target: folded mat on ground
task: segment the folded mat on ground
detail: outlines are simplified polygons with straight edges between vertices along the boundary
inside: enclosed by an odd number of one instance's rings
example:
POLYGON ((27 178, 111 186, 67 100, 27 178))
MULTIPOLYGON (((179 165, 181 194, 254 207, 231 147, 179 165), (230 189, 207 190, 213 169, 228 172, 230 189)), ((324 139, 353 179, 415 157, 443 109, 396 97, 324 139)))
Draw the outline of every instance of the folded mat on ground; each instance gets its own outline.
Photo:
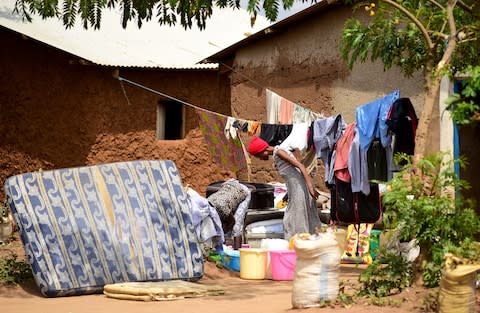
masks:
POLYGON ((122 162, 82 167, 27 173, 7 178, 5 187, 8 204, 16 220, 25 250, 32 267, 35 280, 44 296, 63 296, 102 292, 104 285, 130 281, 147 281, 180 279, 187 280, 198 280, 204 272, 202 255, 195 233, 180 176, 174 162, 165 160, 122 162))
POLYGON ((104 294, 109 297, 119 299, 145 301, 156 301, 175 300, 187 298, 210 296, 223 295, 224 291, 223 287, 216 285, 208 285, 176 280, 171 281, 147 282, 130 282, 104 285, 104 294))

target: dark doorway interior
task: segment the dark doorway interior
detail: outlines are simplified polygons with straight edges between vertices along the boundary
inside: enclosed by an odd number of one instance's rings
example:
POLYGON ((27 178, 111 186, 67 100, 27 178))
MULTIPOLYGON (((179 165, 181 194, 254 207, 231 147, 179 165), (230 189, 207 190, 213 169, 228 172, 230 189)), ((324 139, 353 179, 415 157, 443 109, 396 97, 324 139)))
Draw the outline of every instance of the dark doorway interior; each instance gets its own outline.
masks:
MULTIPOLYGON (((480 159, 480 122, 476 122, 465 126, 457 127, 458 135, 458 142, 457 153, 465 158, 467 162, 467 166, 460 170, 460 178, 466 181, 470 184, 470 189, 462 191, 462 194, 465 199, 469 199, 474 201, 473 207, 480 216, 480 167, 478 162, 480 159)), ((459 93, 462 87, 461 80, 457 80, 454 85, 454 92, 459 93)))
POLYGON ((158 105, 157 116, 157 138, 163 140, 172 140, 183 139, 184 135, 184 105, 179 102, 171 100, 167 100, 163 101, 159 101, 158 105))

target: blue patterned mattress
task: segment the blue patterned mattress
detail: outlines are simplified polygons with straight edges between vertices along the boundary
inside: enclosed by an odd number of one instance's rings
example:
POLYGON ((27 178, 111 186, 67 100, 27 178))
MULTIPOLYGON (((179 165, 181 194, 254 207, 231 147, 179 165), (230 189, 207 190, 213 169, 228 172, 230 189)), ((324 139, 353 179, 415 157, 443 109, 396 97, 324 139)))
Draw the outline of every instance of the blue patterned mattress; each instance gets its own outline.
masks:
POLYGON ((17 223, 22 241, 31 264, 35 280, 43 295, 51 297, 103 292, 103 285, 131 281, 149 281, 178 279, 187 280, 197 280, 203 275, 204 267, 202 255, 192 223, 191 215, 178 171, 174 163, 168 160, 122 162, 92 166, 26 173, 8 178, 4 184, 8 203, 17 223))

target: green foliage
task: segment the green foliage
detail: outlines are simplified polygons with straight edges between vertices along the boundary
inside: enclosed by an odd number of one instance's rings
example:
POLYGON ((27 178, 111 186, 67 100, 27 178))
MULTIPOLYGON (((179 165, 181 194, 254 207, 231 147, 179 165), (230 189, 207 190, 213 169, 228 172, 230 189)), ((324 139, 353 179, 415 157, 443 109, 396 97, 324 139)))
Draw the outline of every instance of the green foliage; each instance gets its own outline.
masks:
POLYGON ((411 285, 413 278, 413 268, 412 263, 407 262, 403 256, 390 253, 382 253, 382 255, 366 268, 368 269, 361 273, 359 280, 363 285, 363 290, 358 294, 362 296, 367 296, 375 301, 375 299, 385 297, 395 293, 400 292, 405 288, 411 285))
POLYGON ((438 289, 429 292, 422 301, 421 313, 422 312, 438 312, 439 310, 439 306, 438 299, 439 291, 438 289))
POLYGON ((469 260, 472 263, 480 263, 480 242, 477 242, 470 238, 466 238, 460 245, 453 245, 447 248, 448 251, 457 257, 461 258, 465 260, 469 260))
POLYGON ((369 59, 373 62, 379 59, 383 62, 385 69, 388 69, 395 65, 399 66, 406 76, 411 76, 418 70, 423 68, 428 56, 427 52, 427 48, 415 24, 403 21, 404 27, 399 27, 402 17, 398 12, 388 13, 385 10, 384 5, 381 5, 381 9, 376 13, 372 23, 365 25, 359 20, 355 18, 351 18, 346 22, 341 40, 342 57, 347 60, 350 68, 358 61, 363 63, 369 59), (388 18, 385 14, 389 14, 388 18))
POLYGON ((339 292, 335 303, 343 307, 348 308, 355 304, 356 299, 356 295, 349 294, 345 292, 345 290, 346 286, 344 281, 340 281, 339 284, 339 292))
MULTIPOLYGON (((446 11, 447 0, 432 1, 428 0, 378 1, 356 1, 350 0, 356 10, 361 9, 357 16, 364 12, 365 19, 355 17, 346 21, 341 40, 342 55, 351 69, 356 62, 374 61, 381 60, 386 70, 394 66, 399 66, 407 78, 419 70, 425 70, 427 63, 438 64, 446 51, 446 42, 449 30, 446 11), (430 41, 433 46, 428 46, 430 41), (397 6, 392 5, 393 1, 397 6)), ((455 5, 454 10, 455 22, 459 35, 463 39, 458 41, 450 64, 444 64, 453 71, 464 69, 469 64, 479 64, 478 51, 478 32, 480 28, 480 21, 474 9, 478 4, 472 0, 463 1, 467 6, 455 5)), ((433 66, 429 71, 434 70, 433 66)))
MULTIPOLYGON (((437 286, 440 280, 444 254, 453 251, 465 250, 464 254, 471 248, 475 236, 479 234, 480 226, 480 220, 476 213, 463 202, 459 192, 469 186, 463 181, 458 179, 454 173, 453 160, 446 159, 446 155, 441 153, 425 157, 414 166, 405 155, 397 157, 397 161, 401 160, 407 164, 387 185, 387 191, 383 196, 383 202, 386 210, 384 220, 388 228, 397 229, 401 240, 409 241, 415 238, 420 246, 423 259, 423 277, 424 285, 428 287, 437 286)), ((463 165, 466 163, 460 159, 459 164, 463 165)))
MULTIPOLYGON (((201 29, 205 28, 207 21, 211 16, 214 6, 223 7, 240 8, 240 0, 124 0, 16 0, 15 11, 23 15, 27 21, 31 21, 33 13, 37 13, 43 18, 57 17, 62 19, 65 26, 69 28, 74 25, 78 16, 81 20, 84 28, 92 27, 96 29, 100 28, 103 10, 119 7, 122 13, 121 25, 125 28, 131 20, 136 22, 138 27, 142 26, 143 22, 156 18, 159 24, 174 25, 178 22, 186 28, 191 28, 194 23, 201 29)), ((308 0, 248 0, 247 9, 254 18, 262 7, 267 18, 272 21, 276 20, 281 5, 285 9, 291 8, 295 2, 305 2, 308 0)), ((312 0, 313 4, 317 0, 312 0)))
POLYGON ((10 285, 15 284, 19 284, 29 279, 33 278, 32 272, 29 264, 23 261, 18 261, 16 255, 13 255, 5 259, 0 259, 0 284, 10 285))
POLYGON ((461 92, 454 94, 447 99, 447 110, 450 111, 453 121, 459 125, 465 125, 470 123, 475 120, 480 120, 480 66, 473 67, 467 67, 466 72, 469 76, 464 80, 462 82, 461 92))
POLYGON ((382 297, 370 296, 369 299, 369 304, 371 305, 380 306, 385 307, 383 306, 396 307, 400 307, 401 305, 401 301, 397 299, 394 299, 386 297, 382 297))

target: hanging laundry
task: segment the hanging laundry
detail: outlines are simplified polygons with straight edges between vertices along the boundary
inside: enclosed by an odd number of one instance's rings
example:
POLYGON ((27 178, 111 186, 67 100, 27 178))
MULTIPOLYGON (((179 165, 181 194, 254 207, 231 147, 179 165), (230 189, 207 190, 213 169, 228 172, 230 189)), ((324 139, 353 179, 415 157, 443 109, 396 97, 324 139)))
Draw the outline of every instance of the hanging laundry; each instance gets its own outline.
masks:
POLYGON ((231 117, 227 117, 227 119, 224 130, 224 134, 227 139, 235 139, 238 137, 237 134, 237 127, 236 129, 233 125, 236 120, 235 118, 231 117))
POLYGON ((316 120, 317 119, 323 118, 325 117, 322 113, 318 113, 310 110, 309 115, 308 119, 307 117, 307 122, 312 122, 316 120))
POLYGON ((316 156, 315 150, 313 148, 308 150, 307 151, 302 157, 300 161, 305 167, 308 173, 312 178, 316 176, 316 172, 318 165, 318 160, 316 156))
POLYGON ((306 151, 308 146, 308 136, 309 124, 305 123, 298 124, 293 124, 292 130, 288 137, 280 144, 280 147, 292 150, 297 149, 302 152, 306 151))
POLYGON ((261 123, 261 129, 259 137, 267 142, 271 146, 276 146, 281 144, 290 134, 294 125, 269 124, 265 124, 261 123))
POLYGON ((357 193, 352 192, 351 184, 337 179, 331 193, 331 220, 349 224, 368 223, 376 223, 381 218, 383 211, 383 207, 381 202, 378 184, 371 183, 369 196, 359 192, 357 193))
POLYGON ((400 98, 394 101, 388 114, 386 122, 389 128, 395 135, 395 140, 394 153, 402 152, 410 155, 414 155, 416 130, 418 123, 418 119, 412 103, 409 98, 400 98))
POLYGON ((380 138, 382 145, 386 148, 391 142, 391 136, 388 131, 388 126, 386 123, 388 113, 394 101, 399 98, 400 92, 396 90, 386 96, 361 106, 356 109, 356 122, 360 137, 360 142, 362 149, 367 150, 374 138, 380 138))
POLYGON ((338 114, 331 117, 317 119, 314 122, 313 140, 316 152, 317 158, 322 159, 325 169, 325 182, 330 185, 334 184, 333 165, 335 161, 335 151, 334 147, 337 141, 341 137, 345 124, 342 115, 338 114))
POLYGON ((205 139, 209 151, 217 164, 223 168, 234 172, 243 171, 247 169, 246 159, 244 153, 242 144, 239 138, 229 140, 225 137, 224 130, 227 120, 227 116, 213 113, 200 109, 196 109, 199 120, 199 127, 205 139))
POLYGON ((384 181, 384 182, 388 180, 388 171, 387 154, 386 150, 383 146, 378 139, 374 139, 368 149, 367 154, 368 174, 369 180, 375 180, 384 181))
POLYGON ((294 105, 294 103, 287 99, 283 98, 281 98, 278 122, 281 124, 292 124, 294 105))
POLYGON ((275 124, 278 123, 278 118, 279 114, 281 97, 279 95, 272 91, 268 89, 266 89, 266 103, 267 119, 267 123, 271 124, 275 124))
POLYGON ((363 150, 360 145, 359 133, 356 129, 355 134, 350 147, 348 162, 348 168, 351 178, 351 184, 352 192, 361 192, 366 195, 369 195, 370 191, 370 187, 368 173, 367 155, 367 151, 363 150))
POLYGON ((248 121, 248 125, 247 132, 249 136, 255 136, 260 134, 261 128, 261 122, 253 121, 248 121))
POLYGON ((294 104, 293 114, 292 121, 293 124, 298 123, 311 123, 317 119, 322 118, 325 116, 321 113, 317 113, 311 110, 297 104, 294 104))
POLYGON ((311 122, 309 128, 308 127, 307 138, 307 150, 315 150, 314 141, 313 143, 314 126, 314 122, 311 122))
POLYGON ((243 132, 247 132, 248 130, 248 122, 245 120, 241 120, 237 119, 233 122, 232 126, 239 131, 243 132))
POLYGON ((348 170, 348 162, 350 149, 355 133, 356 124, 353 122, 348 125, 342 135, 338 140, 336 144, 336 155, 334 167, 334 174, 336 178, 341 180, 345 182, 350 182, 351 178, 350 174, 348 170))
POLYGON ((311 111, 299 105, 295 104, 294 107, 292 121, 294 124, 297 123, 309 123, 313 121, 315 119, 311 119, 311 111))

